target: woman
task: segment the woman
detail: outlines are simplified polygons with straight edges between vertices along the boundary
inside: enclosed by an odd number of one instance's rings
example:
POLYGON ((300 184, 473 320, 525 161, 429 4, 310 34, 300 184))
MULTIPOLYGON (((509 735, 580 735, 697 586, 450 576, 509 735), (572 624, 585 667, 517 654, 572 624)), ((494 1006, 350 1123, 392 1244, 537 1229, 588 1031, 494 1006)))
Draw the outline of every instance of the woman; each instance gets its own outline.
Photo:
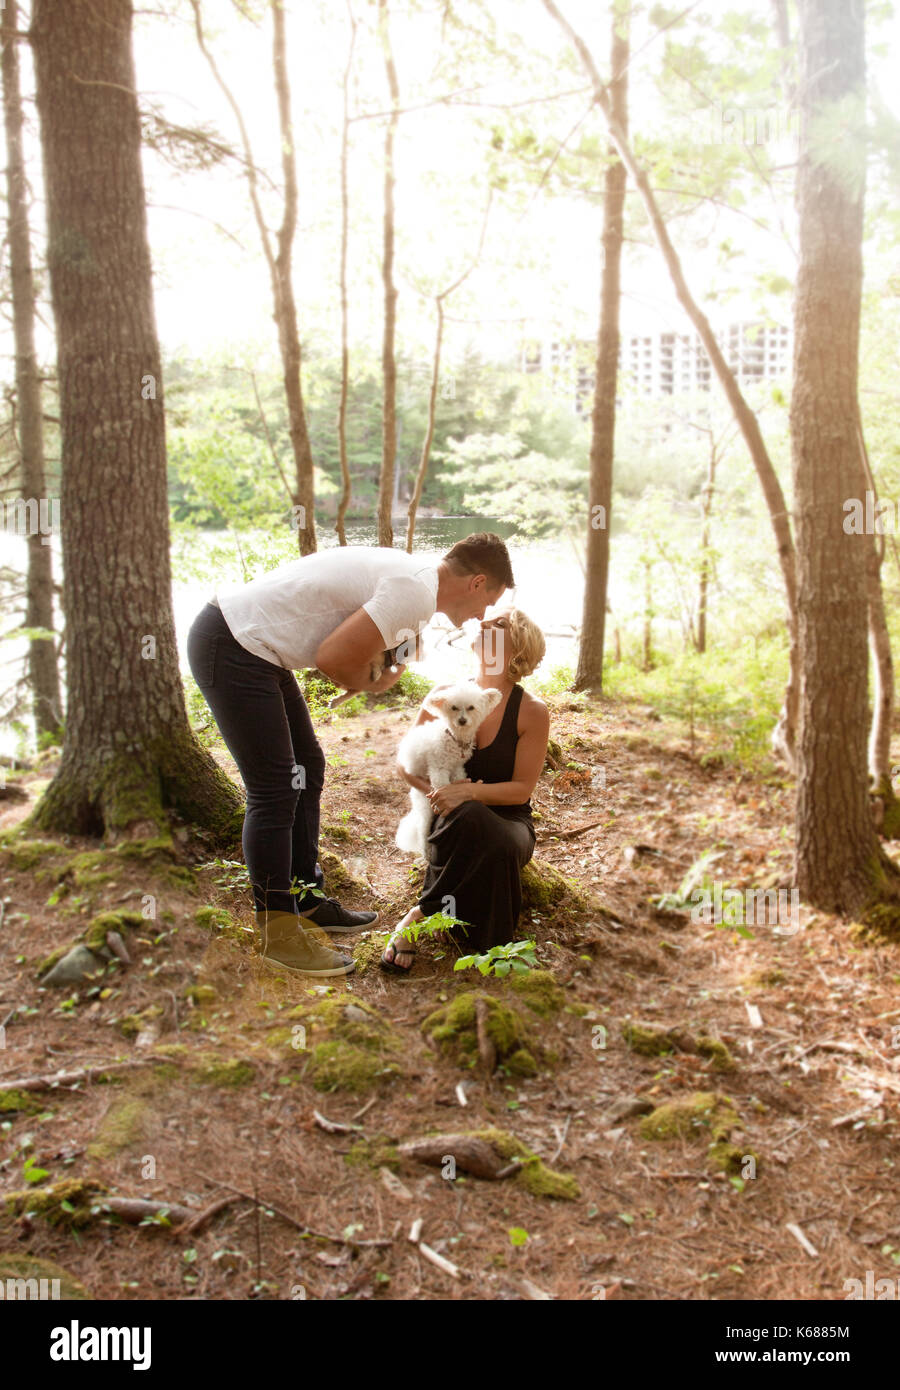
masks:
MULTIPOLYGON (((545 703, 525 691, 518 682, 536 668, 545 654, 545 640, 538 626, 518 609, 510 608, 483 620, 471 647, 480 665, 475 681, 481 688, 498 688, 504 697, 477 731, 475 752, 465 765, 466 779, 434 789, 396 764, 406 783, 428 793, 435 815, 428 838, 426 875, 418 904, 409 911, 392 934, 379 963, 386 972, 407 974, 414 963, 416 946, 402 933, 412 922, 442 910, 468 924, 453 934, 468 949, 479 951, 513 940, 521 908, 521 869, 532 857, 536 840, 529 799, 544 764, 549 736, 549 712, 545 703)), ((433 718, 422 708, 415 723, 433 718)))

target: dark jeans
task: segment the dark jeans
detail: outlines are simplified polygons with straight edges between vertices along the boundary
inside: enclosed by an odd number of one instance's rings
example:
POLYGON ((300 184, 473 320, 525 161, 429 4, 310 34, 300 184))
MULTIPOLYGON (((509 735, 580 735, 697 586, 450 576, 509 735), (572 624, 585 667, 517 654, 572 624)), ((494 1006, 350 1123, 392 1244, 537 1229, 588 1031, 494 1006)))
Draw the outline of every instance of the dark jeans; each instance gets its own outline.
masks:
POLYGON ((321 794, 324 782, 325 757, 315 734, 309 711, 293 672, 251 653, 234 638, 219 607, 208 602, 193 622, 187 638, 188 664, 244 781, 247 799, 242 842, 256 909, 296 911, 314 907, 318 899, 310 894, 290 894, 292 878, 322 889, 325 880, 317 860, 321 794))

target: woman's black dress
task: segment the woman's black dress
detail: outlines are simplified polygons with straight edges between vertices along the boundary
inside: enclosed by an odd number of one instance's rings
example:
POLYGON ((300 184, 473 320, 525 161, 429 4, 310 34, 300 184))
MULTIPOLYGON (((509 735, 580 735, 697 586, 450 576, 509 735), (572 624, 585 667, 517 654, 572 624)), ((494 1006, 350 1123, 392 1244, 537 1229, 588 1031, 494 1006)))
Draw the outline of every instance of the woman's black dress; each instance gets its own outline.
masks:
MULTIPOLYGON (((454 935, 464 950, 479 951, 514 940, 521 908, 521 869, 533 856, 536 838, 529 801, 519 805, 488 804, 470 799, 433 819, 427 845, 427 867, 419 905, 425 916, 441 910, 469 924, 464 934, 461 927, 454 935)), ((473 782, 504 782, 513 780, 517 741, 517 722, 523 691, 518 683, 510 693, 499 730, 491 744, 476 750, 465 765, 465 774, 473 782)))

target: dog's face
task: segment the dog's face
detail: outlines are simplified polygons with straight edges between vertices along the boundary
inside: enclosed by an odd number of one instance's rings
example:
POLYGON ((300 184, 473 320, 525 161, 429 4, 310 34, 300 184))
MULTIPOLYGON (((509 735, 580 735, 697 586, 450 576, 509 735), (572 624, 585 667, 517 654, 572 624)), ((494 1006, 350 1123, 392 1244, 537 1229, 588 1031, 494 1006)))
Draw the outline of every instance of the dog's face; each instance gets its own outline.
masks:
POLYGON ((443 720, 453 733, 461 737, 471 737, 488 715, 504 697, 498 689, 483 689, 471 681, 449 687, 425 698, 423 706, 427 712, 443 720))

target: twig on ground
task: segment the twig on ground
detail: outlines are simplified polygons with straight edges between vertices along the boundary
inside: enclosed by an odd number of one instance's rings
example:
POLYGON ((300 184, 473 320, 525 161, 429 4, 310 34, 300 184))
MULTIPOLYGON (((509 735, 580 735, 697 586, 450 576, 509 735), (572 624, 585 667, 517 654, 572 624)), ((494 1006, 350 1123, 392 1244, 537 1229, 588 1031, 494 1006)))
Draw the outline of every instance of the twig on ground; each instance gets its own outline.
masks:
POLYGON ((350 1133, 364 1129, 361 1125, 347 1124, 342 1122, 332 1121, 320 1113, 316 1108, 312 1112, 314 1121, 320 1128, 329 1133, 350 1133))
MULTIPOLYGON (((393 1242, 389 1239, 381 1239, 361 1240, 314 1230, 283 1209, 264 1199, 261 1204, 265 1209, 270 1210, 303 1233, 327 1241, 352 1247, 376 1247, 381 1248, 390 1247, 393 1242)), ((209 1181, 253 1202, 257 1200, 252 1194, 214 1177, 202 1174, 209 1181)))
POLYGON ((155 1060, 150 1058, 141 1058, 109 1063, 80 1069, 70 1072, 61 1071, 54 1074, 45 1074, 11 1080, 6 1077, 0 1078, 7 1083, 5 1089, 26 1091, 52 1089, 61 1086, 68 1086, 84 1080, 89 1080, 96 1074, 104 1074, 117 1070, 146 1065, 155 1060))
POLYGON ((560 1155, 566 1139, 571 1120, 571 1115, 567 1115, 561 1134, 558 1127, 553 1127, 558 1141, 557 1146, 548 1162, 552 1165, 560 1155))

